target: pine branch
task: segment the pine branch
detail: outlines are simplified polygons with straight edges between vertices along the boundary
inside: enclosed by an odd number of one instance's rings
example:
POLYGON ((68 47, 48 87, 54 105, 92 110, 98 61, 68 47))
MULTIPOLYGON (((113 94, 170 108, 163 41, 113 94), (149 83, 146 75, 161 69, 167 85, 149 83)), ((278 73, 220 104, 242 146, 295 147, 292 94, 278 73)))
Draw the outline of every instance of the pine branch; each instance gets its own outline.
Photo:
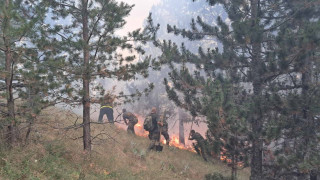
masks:
POLYGON ((304 3, 304 6, 299 9, 294 13, 281 22, 272 26, 269 28, 263 30, 263 32, 273 31, 279 27, 283 25, 289 21, 294 19, 295 16, 298 15, 299 12, 305 9, 310 8, 314 3, 312 2, 308 2, 310 3, 304 3))
POLYGON ((281 91, 286 90, 284 91, 290 90, 302 88, 302 85, 292 85, 294 86, 286 85, 278 85, 274 88, 278 90, 279 91, 281 91))
MULTIPOLYGON (((93 33, 94 32, 97 25, 101 19, 102 18, 102 14, 105 13, 105 9, 104 9, 106 4, 107 4, 108 1, 105 1, 99 13, 98 17, 93 26, 90 33, 89 34, 88 41, 87 39, 87 44, 89 44, 89 42, 93 33)), ((100 41, 101 37, 100 39, 101 35, 99 38, 99 43, 100 41)))
POLYGON ((58 2, 57 0, 53 0, 55 1, 53 2, 55 5, 68 7, 79 12, 81 12, 81 9, 80 9, 73 5, 66 3, 61 2, 63 1, 58 2))
MULTIPOLYGON (((21 88, 26 87, 26 85, 22 83, 13 83, 12 86, 12 88, 21 88)), ((0 91, 2 91, 6 90, 6 85, 4 83, 0 83, 0 91)))

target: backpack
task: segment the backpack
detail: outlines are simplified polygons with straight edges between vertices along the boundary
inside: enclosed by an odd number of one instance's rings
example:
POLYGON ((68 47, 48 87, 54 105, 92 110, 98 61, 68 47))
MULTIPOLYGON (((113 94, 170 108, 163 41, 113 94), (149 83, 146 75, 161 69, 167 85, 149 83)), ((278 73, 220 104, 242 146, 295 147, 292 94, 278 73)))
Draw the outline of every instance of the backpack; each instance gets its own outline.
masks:
POLYGON ((149 115, 145 118, 143 126, 146 131, 150 131, 154 129, 154 127, 152 126, 154 126, 152 122, 152 116, 149 115))
POLYGON ((137 124, 138 123, 138 119, 135 117, 133 120, 133 124, 137 124))

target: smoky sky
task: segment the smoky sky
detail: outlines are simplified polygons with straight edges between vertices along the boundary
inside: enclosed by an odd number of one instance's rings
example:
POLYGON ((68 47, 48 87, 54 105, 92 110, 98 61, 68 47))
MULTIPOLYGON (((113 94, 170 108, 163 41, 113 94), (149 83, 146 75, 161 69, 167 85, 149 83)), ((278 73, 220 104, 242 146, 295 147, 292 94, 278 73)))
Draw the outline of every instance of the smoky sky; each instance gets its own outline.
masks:
POLYGON ((124 28, 117 32, 117 34, 121 35, 125 35, 129 32, 139 28, 142 28, 144 20, 148 17, 150 11, 153 5, 158 5, 156 4, 160 3, 160 0, 117 0, 118 2, 122 2, 126 3, 130 5, 135 5, 130 13, 130 14, 126 19, 127 23, 124 28))

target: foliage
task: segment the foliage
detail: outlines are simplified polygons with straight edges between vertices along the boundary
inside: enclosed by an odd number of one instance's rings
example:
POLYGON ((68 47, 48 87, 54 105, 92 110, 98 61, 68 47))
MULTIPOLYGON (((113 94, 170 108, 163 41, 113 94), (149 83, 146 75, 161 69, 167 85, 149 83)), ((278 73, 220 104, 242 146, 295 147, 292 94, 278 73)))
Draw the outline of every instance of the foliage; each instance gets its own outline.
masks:
MULTIPOLYGON (((44 50, 39 44, 43 45, 41 33, 44 29, 44 22, 48 8, 48 2, 40 0, 34 1, 20 0, 1 1, 1 19, 0 24, 1 28, 0 32, 3 38, 0 39, 1 63, 1 90, 3 93, 2 97, 7 101, 1 111, 2 116, 8 121, 2 121, 1 125, 10 127, 8 132, 10 141, 18 138, 18 132, 13 131, 17 125, 27 123, 30 129, 35 120, 37 115, 45 108, 58 102, 52 95, 52 91, 59 87, 59 81, 52 81, 52 72, 45 60, 53 52, 49 49, 44 50), (19 103, 15 104, 16 99, 19 103)), ((25 136, 27 140, 28 135, 25 136)))
MULTIPOLYGON (((145 30, 138 29, 123 37, 116 35, 116 31, 124 27, 126 23, 124 18, 128 16, 133 6, 122 2, 120 3, 112 0, 108 1, 97 0, 91 1, 85 0, 78 2, 73 0, 63 1, 51 1, 52 16, 51 19, 55 21, 62 22, 62 24, 54 24, 48 28, 48 33, 56 34, 52 37, 59 52, 54 58, 61 60, 55 66, 58 72, 64 76, 58 76, 64 80, 64 86, 62 90, 65 102, 71 105, 83 105, 83 122, 84 133, 83 135, 84 149, 90 152, 91 148, 90 121, 90 103, 95 101, 90 91, 98 89, 98 93, 102 98, 105 92, 100 83, 98 83, 101 78, 114 79, 120 81, 127 81, 131 79, 135 79, 137 74, 148 77, 148 69, 151 58, 150 55, 143 60, 137 60, 138 54, 144 54, 142 47, 147 41, 153 39, 153 35, 147 27, 145 30), (135 46, 132 42, 136 42, 135 46)), ((122 97, 125 95, 121 94, 117 97, 122 97)))
MULTIPOLYGON (((305 128, 299 134, 300 145, 306 136, 301 134, 312 131, 307 139, 317 141, 316 125, 314 118, 319 112, 308 113, 311 106, 317 108, 316 104, 299 103, 297 97, 290 101, 292 92, 306 99, 317 99, 318 74, 310 72, 318 72, 319 66, 314 66, 319 59, 318 56, 309 56, 318 54, 318 35, 315 34, 318 22, 319 5, 314 1, 301 2, 297 1, 282 1, 276 2, 255 0, 251 1, 229 1, 219 0, 217 1, 207 1, 209 7, 220 5, 228 15, 228 22, 217 16, 216 24, 200 16, 191 21, 191 29, 185 29, 169 25, 167 27, 168 32, 176 35, 180 35, 191 41, 206 39, 216 40, 222 44, 222 48, 212 47, 205 49, 200 46, 198 53, 194 53, 183 44, 179 46, 171 41, 159 41, 155 42, 163 53, 159 58, 160 63, 168 64, 171 69, 170 80, 165 79, 166 88, 169 98, 178 105, 190 111, 194 115, 206 115, 209 127, 214 132, 222 129, 217 127, 219 114, 218 107, 221 112, 226 112, 226 123, 230 128, 226 129, 227 133, 242 132, 246 139, 250 140, 251 165, 252 179, 260 179, 266 175, 263 170, 268 169, 263 157, 265 148, 270 148, 266 144, 277 140, 270 138, 268 143, 265 139, 274 135, 267 130, 271 127, 279 133, 277 137, 281 139, 288 131, 275 120, 280 117, 284 121, 297 128, 296 124, 289 121, 296 119, 296 111, 291 111, 284 104, 302 105, 297 110, 301 112, 300 117, 305 116, 305 128), (226 79, 225 83, 218 94, 207 94, 206 89, 210 83, 222 79, 226 79), (194 64, 194 68, 185 67, 186 63, 194 64), (231 100, 225 99, 226 95, 231 96, 231 100), (181 63, 181 68, 175 65, 181 63), (309 36, 316 40, 309 40, 309 36), (316 84, 312 90, 312 83, 316 84), (210 98, 214 99, 210 103, 210 98)), ((219 82, 213 86, 209 86, 210 90, 220 89, 219 82)), ((284 169, 285 173, 296 171, 296 168, 284 169)), ((307 144, 309 148, 318 146, 314 143, 307 144)), ((317 148, 313 148, 309 153, 315 152, 317 148)), ((307 151, 301 158, 306 158, 307 151)), ((288 160, 287 165, 294 163, 288 160)), ((293 150, 299 152, 300 148, 293 150)))

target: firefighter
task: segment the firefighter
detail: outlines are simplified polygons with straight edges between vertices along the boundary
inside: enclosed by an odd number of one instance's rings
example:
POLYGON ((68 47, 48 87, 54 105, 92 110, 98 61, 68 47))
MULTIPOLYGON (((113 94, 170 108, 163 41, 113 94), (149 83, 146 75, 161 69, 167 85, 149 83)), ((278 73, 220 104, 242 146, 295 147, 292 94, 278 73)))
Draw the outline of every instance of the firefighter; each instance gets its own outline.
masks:
POLYGON ((130 133, 135 134, 134 127, 138 122, 138 121, 137 117, 132 113, 125 110, 127 109, 124 109, 122 110, 123 114, 123 118, 124 122, 128 125, 127 132, 130 133))
POLYGON ((152 150, 156 150, 156 147, 159 146, 160 146, 160 129, 158 125, 158 118, 157 109, 154 107, 153 107, 150 114, 147 116, 151 117, 152 129, 149 130, 149 138, 151 141, 149 146, 147 150, 148 151, 152 150))
POLYGON ((166 114, 167 116, 167 111, 165 110, 163 114, 163 115, 160 116, 159 121, 160 119, 159 123, 161 135, 163 135, 166 140, 166 145, 169 145, 170 140, 168 132, 168 126, 167 119, 166 114))
POLYGON ((189 140, 196 140, 196 143, 193 143, 193 146, 198 155, 201 155, 204 160, 207 161, 206 154, 206 147, 205 143, 206 144, 204 139, 201 135, 200 133, 196 132, 193 130, 191 130, 189 136, 189 140))
POLYGON ((114 123, 113 109, 113 105, 115 98, 115 97, 108 93, 104 97, 100 99, 100 104, 101 104, 99 116, 98 121, 99 123, 103 123, 103 116, 106 115, 108 119, 109 123, 114 123))

